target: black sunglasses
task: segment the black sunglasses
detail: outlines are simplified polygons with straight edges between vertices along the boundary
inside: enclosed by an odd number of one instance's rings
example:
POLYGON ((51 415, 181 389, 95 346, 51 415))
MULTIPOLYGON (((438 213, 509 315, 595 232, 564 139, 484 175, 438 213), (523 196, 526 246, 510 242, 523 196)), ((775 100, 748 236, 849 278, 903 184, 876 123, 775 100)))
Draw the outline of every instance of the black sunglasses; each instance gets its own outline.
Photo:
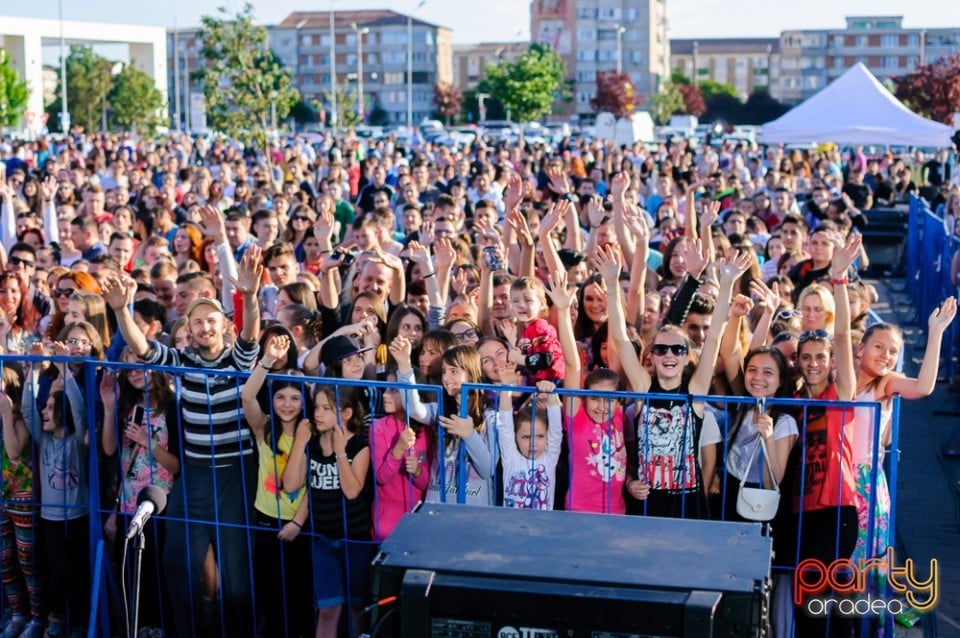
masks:
POLYGON ((298 216, 293 216, 292 219, 294 221, 309 221, 309 217, 300 215, 296 215, 298 216))
POLYGON ((55 297, 67 296, 72 295, 75 291, 75 289, 68 289, 56 288, 53 292, 55 297))
POLYGON ((676 356, 682 356, 688 354, 688 347, 684 344, 655 344, 651 346, 652 355, 663 356, 670 352, 676 356))
POLYGON ((806 331, 800 334, 798 340, 800 344, 810 340, 829 341, 830 335, 826 330, 820 329, 806 331))
POLYGON ((33 261, 11 256, 9 259, 10 263, 15 266, 20 265, 28 267, 35 267, 35 262, 33 261))

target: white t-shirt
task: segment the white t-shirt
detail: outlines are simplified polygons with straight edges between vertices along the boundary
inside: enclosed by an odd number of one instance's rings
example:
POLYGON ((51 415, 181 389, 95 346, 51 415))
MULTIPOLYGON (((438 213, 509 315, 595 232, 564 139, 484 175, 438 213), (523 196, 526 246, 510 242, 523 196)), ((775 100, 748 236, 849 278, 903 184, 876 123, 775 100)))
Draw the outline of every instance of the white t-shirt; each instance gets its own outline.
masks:
POLYGON ((546 407, 547 417, 547 448, 537 459, 529 459, 520 452, 516 444, 512 409, 501 410, 498 426, 499 444, 503 473, 504 507, 549 510, 553 509, 556 479, 556 468, 561 449, 563 434, 561 406, 555 405, 546 407))
MULTIPOLYGON (((750 483, 761 484, 761 472, 767 472, 765 465, 766 460, 762 456, 762 451, 754 417, 754 412, 752 409, 736 432, 736 440, 732 442, 729 448, 727 460, 727 471, 739 480, 745 480, 750 483), (749 476, 745 475, 749 465, 749 476), (749 462, 753 459, 752 467, 749 462)), ((774 440, 779 440, 785 437, 798 435, 798 428, 794 417, 787 414, 781 414, 775 422, 773 436, 774 440)))

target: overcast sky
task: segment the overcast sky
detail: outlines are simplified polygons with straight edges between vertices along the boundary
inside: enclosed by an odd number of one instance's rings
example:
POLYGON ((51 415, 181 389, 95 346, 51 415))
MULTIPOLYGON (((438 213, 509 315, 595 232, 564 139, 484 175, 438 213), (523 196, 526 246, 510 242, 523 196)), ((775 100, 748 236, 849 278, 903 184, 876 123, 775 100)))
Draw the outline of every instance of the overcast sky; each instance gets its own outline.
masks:
MULTIPOLYGON (((671 38, 748 36, 753 37, 772 37, 789 28, 843 28, 846 15, 903 15, 905 27, 960 26, 960 3, 955 0, 927 0, 911 3, 887 0, 805 0, 801 3, 760 0, 666 0, 671 38)), ((454 29, 454 43, 521 40, 529 39, 529 2, 525 0, 426 0, 415 16, 454 29)), ((215 13, 218 5, 239 11, 245 0, 63 0, 64 19, 185 27, 198 25, 201 15, 215 13)), ((310 9, 325 10, 329 7, 348 9, 390 8, 403 13, 414 11, 420 0, 254 0, 257 18, 264 23, 277 23, 293 11, 310 9)), ((0 14, 27 17, 58 18, 58 0, 0 0, 0 14)))

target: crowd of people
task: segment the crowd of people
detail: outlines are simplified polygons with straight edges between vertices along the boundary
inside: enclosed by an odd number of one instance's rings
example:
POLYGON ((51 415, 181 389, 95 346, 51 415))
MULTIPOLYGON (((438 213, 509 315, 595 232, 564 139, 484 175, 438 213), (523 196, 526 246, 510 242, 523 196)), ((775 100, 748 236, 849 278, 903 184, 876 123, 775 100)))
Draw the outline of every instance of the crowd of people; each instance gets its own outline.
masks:
MULTIPOLYGON (((222 139, 174 135, 158 142, 77 132, 60 140, 0 143, 0 347, 6 358, 1 381, 3 638, 79 635, 89 622, 91 530, 107 539, 116 582, 123 581, 124 535, 142 489, 153 484, 168 493, 167 509, 147 534, 140 621, 168 636, 339 636, 364 627, 371 557, 404 515, 425 501, 627 515, 736 520, 740 486, 781 489, 775 521, 774 636, 853 636, 851 618, 813 616, 793 601, 791 567, 803 559, 872 558, 889 546, 887 483, 880 462, 891 435, 891 399, 928 396, 937 380, 942 338, 957 312, 949 297, 929 316, 926 352, 916 378, 897 371, 904 341, 900 329, 870 314, 877 292, 858 276, 870 263, 860 235, 875 208, 918 193, 933 202, 953 231, 960 200, 953 157, 866 157, 861 149, 795 151, 741 144, 618 147, 577 137, 551 145, 478 142, 461 148, 419 143, 408 149, 391 138, 362 143, 350 134, 307 140, 296 136, 258 151, 222 139), (817 400, 802 411, 776 402, 784 397, 817 400)), ((111 595, 115 627, 126 623, 118 597, 111 595)))

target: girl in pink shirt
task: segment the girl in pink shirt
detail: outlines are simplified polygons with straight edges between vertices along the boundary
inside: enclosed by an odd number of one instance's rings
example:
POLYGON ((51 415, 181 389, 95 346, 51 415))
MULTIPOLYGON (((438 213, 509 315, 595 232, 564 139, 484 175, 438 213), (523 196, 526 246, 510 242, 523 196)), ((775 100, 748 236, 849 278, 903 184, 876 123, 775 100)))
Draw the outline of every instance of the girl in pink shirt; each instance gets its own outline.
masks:
POLYGON ((399 389, 387 389, 383 395, 383 405, 386 416, 374 421, 371 436, 371 447, 376 469, 376 496, 374 500, 373 525, 374 540, 381 541, 388 536, 404 514, 411 511, 422 500, 429 480, 428 439, 424 427, 412 428, 405 414, 399 389))

